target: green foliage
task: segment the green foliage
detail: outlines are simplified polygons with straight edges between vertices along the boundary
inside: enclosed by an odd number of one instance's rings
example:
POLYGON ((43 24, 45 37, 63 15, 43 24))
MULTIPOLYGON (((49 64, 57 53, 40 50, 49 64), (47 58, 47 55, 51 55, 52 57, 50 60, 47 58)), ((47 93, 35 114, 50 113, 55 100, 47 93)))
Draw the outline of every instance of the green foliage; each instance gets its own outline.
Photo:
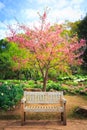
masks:
POLYGON ((68 92, 69 88, 69 87, 65 85, 66 86, 61 86, 61 90, 68 92))
POLYGON ((0 40, 0 79, 19 79, 23 80, 28 79, 26 80, 31 79, 32 79, 36 80, 40 78, 40 75, 34 67, 30 68, 28 63, 27 65, 26 63, 26 66, 25 66, 26 58, 28 58, 29 52, 27 50, 19 48, 17 44, 11 43, 6 40, 7 39, 4 39, 0 40), (19 66, 19 64, 17 60, 19 56, 20 58, 19 62, 20 61, 21 62, 19 66), (17 58, 14 60, 12 59, 17 58), (18 68, 22 67, 21 68, 21 69, 18 68), (15 58, 14 56, 15 54, 15 58), (21 59, 22 57, 22 61, 21 59))
MULTIPOLYGON (((63 25, 65 29, 64 33, 70 37, 74 37, 72 36, 76 35, 78 36, 78 40, 83 39, 85 39, 86 40, 86 44, 87 44, 87 28, 86 30, 87 26, 87 13, 86 16, 81 20, 80 20, 73 22, 66 21, 64 25, 63 25)), ((87 47, 84 52, 83 57, 84 60, 87 64, 87 47)), ((87 69, 87 65, 85 65, 85 62, 82 67, 83 71, 85 69, 83 68, 87 69)))
POLYGON ((47 85, 47 91, 49 91, 51 89, 58 90, 56 91, 61 90, 61 86, 60 83, 52 81, 53 80, 48 80, 47 85))
POLYGON ((77 86, 78 84, 78 82, 69 80, 65 82, 65 84, 70 85, 77 86))
POLYGON ((22 87, 19 87, 21 86, 14 84, 16 85, 12 84, 2 83, 0 85, 0 108, 3 110, 8 110, 12 108, 12 107, 16 107, 15 106, 21 99, 23 95, 23 91, 22 87))
MULTIPOLYGON (((56 91, 54 90, 59 91, 64 91, 65 95, 66 93, 71 94, 76 94, 74 95, 78 94, 83 95, 87 95, 87 75, 68 75, 70 76, 66 76, 64 77, 60 76, 56 81, 50 80, 48 80, 47 85, 47 87, 46 91, 56 91)), ((15 87, 19 87, 20 85, 21 89, 28 88, 38 88, 42 89, 43 87, 43 82, 42 78, 39 80, 0 80, 0 82, 6 86, 6 85, 8 86, 13 85, 15 87)), ((4 89, 6 90, 5 87, 4 89)), ((1 86, 0 88, 1 90, 1 86)))
POLYGON ((8 52, 8 47, 9 49, 8 42, 5 40, 0 40, 0 78, 3 78, 1 79, 5 78, 6 72, 10 72, 11 62, 10 55, 6 52, 8 52))
POLYGON ((53 69, 51 69, 50 71, 49 69, 48 77, 52 79, 56 79, 58 75, 58 74, 57 70, 53 69))
MULTIPOLYGON (((74 37, 72 36, 77 35, 79 40, 81 39, 85 39, 86 41, 86 45, 87 43, 87 28, 86 30, 87 26, 87 15, 81 20, 80 20, 73 22, 66 21, 64 25, 65 29, 65 31, 70 37, 74 37)), ((87 47, 86 49, 83 56, 84 61, 87 63, 87 47)), ((85 66, 84 65, 84 67, 85 67, 85 66)), ((87 70, 87 67, 86 68, 87 70)))
POLYGON ((57 80, 59 81, 63 81, 71 79, 71 77, 69 76, 61 76, 57 77, 57 80))
POLYGON ((72 36, 77 35, 78 29, 78 25, 79 25, 81 21, 79 20, 74 22, 67 21, 65 22, 64 27, 65 28, 65 32, 67 32, 70 37, 74 37, 72 36))
POLYGON ((40 88, 42 91, 43 85, 41 82, 37 82, 39 83, 35 84, 34 88, 40 88))
POLYGON ((11 65, 12 61, 12 60, 11 56, 12 58, 11 54, 10 56, 11 50, 9 54, 10 44, 5 40, 0 40, 0 79, 2 79, 6 78, 6 75, 8 77, 12 75, 11 65))
MULTIPOLYGON (((87 13, 86 15, 81 21, 78 26, 78 31, 77 31, 79 39, 85 39, 86 41, 86 45, 87 43, 87 13)), ((84 61, 87 63, 87 47, 86 49, 83 56, 84 61)), ((86 68, 87 70, 87 67, 86 68)))
POLYGON ((28 80, 30 81, 26 81, 24 84, 24 88, 34 88, 35 84, 35 81, 33 80, 28 80))
POLYGON ((86 30, 87 24, 87 14, 81 21, 78 25, 78 35, 80 39, 83 38, 84 40, 84 37, 87 41, 87 28, 86 30))
POLYGON ((26 66, 26 69, 21 69, 24 68, 25 68, 25 63, 24 65, 23 61, 26 61, 26 58, 24 58, 28 56, 28 51, 24 49, 19 48, 17 44, 11 43, 6 40, 7 39, 4 39, 0 40, 0 79, 10 79, 14 78, 19 79, 28 79, 28 77, 30 72, 29 68, 28 70, 26 66), (20 58, 21 66, 22 66, 19 72, 19 70, 18 70, 20 67, 18 63, 17 64, 17 59, 15 59, 15 61, 12 59, 17 58, 18 58, 18 57, 22 57, 23 60, 21 62, 21 58, 20 58), (15 57, 14 56, 15 54, 15 57))

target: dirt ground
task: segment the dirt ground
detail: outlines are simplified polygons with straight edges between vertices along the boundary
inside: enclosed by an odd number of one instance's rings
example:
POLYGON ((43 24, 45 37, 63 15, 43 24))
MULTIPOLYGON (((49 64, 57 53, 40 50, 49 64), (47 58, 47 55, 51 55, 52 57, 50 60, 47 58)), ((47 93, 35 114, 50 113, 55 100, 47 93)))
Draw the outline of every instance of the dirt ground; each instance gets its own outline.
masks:
POLYGON ((35 120, 31 121, 31 120, 26 121, 25 125, 23 126, 21 126, 21 122, 18 120, 12 120, 14 121, 10 120, 6 120, 8 121, 4 120, 4 121, 0 120, 0 130, 87 130, 87 120, 68 120, 67 122, 67 126, 64 126, 60 123, 62 122, 54 121, 50 121, 38 120, 40 121, 35 120))

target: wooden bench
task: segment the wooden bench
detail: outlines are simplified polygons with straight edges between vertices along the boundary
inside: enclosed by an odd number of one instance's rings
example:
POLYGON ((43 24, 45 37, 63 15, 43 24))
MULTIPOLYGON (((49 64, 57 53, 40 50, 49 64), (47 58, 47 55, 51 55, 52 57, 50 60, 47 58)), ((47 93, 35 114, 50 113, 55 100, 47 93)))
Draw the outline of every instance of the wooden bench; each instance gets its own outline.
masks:
POLYGON ((22 107, 21 112, 21 124, 23 125, 25 121, 25 118, 26 112, 60 112, 61 114, 61 120, 63 123, 63 125, 66 125, 66 101, 63 96, 63 92, 34 92, 24 91, 24 96, 22 100, 21 101, 21 109, 22 107))

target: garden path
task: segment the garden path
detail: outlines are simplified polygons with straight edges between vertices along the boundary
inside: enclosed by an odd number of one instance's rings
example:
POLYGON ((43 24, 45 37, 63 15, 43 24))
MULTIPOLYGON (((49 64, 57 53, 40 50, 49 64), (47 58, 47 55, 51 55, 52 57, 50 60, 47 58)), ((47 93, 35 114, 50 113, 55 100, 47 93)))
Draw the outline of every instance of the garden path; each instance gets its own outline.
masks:
POLYGON ((59 123, 61 122, 53 121, 46 121, 42 120, 36 121, 37 120, 31 121, 27 121, 25 125, 23 126, 20 125, 20 121, 18 120, 12 120, 14 121, 10 120, 11 121, 7 120, 8 121, 4 120, 2 121, 1 119, 0 121, 0 130, 87 130, 87 120, 68 120, 67 125, 68 126, 63 126, 63 125, 59 123))

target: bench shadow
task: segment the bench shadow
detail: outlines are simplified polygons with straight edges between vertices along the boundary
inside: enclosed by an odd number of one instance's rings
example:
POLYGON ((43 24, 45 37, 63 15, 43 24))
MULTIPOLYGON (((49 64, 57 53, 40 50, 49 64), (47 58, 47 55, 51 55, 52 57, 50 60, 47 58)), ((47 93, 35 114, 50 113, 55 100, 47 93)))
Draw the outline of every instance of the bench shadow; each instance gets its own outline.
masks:
POLYGON ((64 125, 60 122, 62 121, 50 120, 51 121, 47 120, 26 120, 26 121, 23 126, 21 126, 21 125, 21 121, 17 120, 19 121, 15 120, 17 121, 9 122, 8 126, 11 127, 9 126, 13 127, 11 126, 17 126, 15 127, 19 126, 18 127, 20 126, 20 127, 24 127, 29 126, 30 128, 30 126, 32 127, 35 126, 33 127, 38 126, 50 126, 55 125, 53 126, 57 125, 60 126, 64 125))

